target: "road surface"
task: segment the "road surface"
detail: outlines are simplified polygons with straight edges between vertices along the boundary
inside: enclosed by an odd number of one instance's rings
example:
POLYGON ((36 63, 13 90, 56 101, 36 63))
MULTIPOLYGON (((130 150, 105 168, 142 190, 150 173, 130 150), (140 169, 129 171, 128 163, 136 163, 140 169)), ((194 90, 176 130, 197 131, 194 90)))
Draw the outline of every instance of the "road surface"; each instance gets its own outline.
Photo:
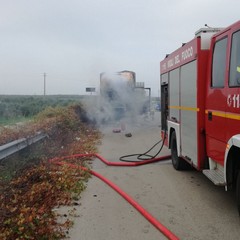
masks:
MULTIPOLYGON (((193 170, 185 171, 177 171, 173 169, 170 160, 142 166, 134 167, 110 167, 95 159, 93 166, 93 170, 108 178, 130 195, 165 226, 181 239, 198 240, 220 240, 240 239, 240 220, 235 203, 235 198, 234 193, 225 192, 224 188, 215 186, 201 173, 193 170)), ((69 232, 69 238, 75 240, 113 240, 111 239, 141 240, 168 239, 154 227, 128 203, 112 189, 96 177, 92 177, 88 183, 87 189, 83 192, 80 204, 76 208, 73 228, 69 232)), ((113 133, 112 129, 118 129, 121 123, 117 123, 107 126, 101 130, 104 134, 102 143, 99 147, 99 153, 105 158, 110 161, 119 161, 119 157, 127 154, 138 153, 143 153, 158 141, 160 137, 160 116, 156 112, 154 119, 148 118, 141 118, 135 119, 131 122, 125 122, 126 129, 120 133, 113 133), (126 137, 125 134, 130 132, 132 137, 126 137)), ((169 153, 168 149, 164 148, 160 155, 165 155, 169 153)))

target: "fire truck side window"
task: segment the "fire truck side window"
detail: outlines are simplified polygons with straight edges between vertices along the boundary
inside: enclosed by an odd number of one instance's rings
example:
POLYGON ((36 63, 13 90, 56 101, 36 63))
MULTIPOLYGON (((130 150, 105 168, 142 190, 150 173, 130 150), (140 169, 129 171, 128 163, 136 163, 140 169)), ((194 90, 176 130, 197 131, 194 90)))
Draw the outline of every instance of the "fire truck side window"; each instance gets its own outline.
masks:
POLYGON ((224 87, 224 82, 226 67, 226 54, 227 42, 227 38, 225 38, 215 43, 213 55, 212 70, 212 87, 217 88, 224 87))
POLYGON ((234 33, 232 37, 231 55, 230 62, 230 67, 229 86, 232 87, 240 87, 240 31, 234 33))

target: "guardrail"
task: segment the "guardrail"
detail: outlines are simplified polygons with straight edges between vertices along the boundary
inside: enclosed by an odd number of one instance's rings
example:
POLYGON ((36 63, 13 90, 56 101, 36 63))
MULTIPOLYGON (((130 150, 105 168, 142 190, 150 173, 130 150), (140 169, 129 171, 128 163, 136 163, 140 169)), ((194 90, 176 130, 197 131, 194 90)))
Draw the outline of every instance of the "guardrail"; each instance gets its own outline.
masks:
POLYGON ((34 136, 26 138, 22 138, 0 146, 0 160, 1 160, 11 155, 12 154, 17 152, 27 147, 32 144, 37 142, 47 137, 47 134, 43 133, 39 132, 41 133, 38 133, 34 136))

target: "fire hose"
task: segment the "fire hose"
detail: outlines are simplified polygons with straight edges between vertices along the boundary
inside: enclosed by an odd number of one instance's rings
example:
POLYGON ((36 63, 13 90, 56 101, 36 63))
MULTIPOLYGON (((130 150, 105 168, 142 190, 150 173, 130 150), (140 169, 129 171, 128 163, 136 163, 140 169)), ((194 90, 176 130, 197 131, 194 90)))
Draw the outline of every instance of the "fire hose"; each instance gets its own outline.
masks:
POLYGON ((128 167, 138 166, 151 163, 169 159, 170 155, 160 157, 149 160, 144 160, 140 162, 111 162, 107 160, 98 154, 92 153, 94 154, 77 154, 69 156, 59 157, 48 160, 52 163, 62 166, 62 165, 66 165, 72 168, 84 170, 88 171, 93 175, 97 177, 108 185, 112 188, 118 193, 128 202, 140 213, 154 226, 164 235, 169 239, 172 240, 179 240, 179 238, 167 228, 163 225, 153 216, 137 202, 120 188, 115 184, 108 179, 103 176, 95 171, 91 170, 89 170, 76 164, 66 162, 65 159, 73 159, 86 157, 90 157, 90 158, 94 157, 100 160, 104 163, 109 166, 130 166, 128 167))

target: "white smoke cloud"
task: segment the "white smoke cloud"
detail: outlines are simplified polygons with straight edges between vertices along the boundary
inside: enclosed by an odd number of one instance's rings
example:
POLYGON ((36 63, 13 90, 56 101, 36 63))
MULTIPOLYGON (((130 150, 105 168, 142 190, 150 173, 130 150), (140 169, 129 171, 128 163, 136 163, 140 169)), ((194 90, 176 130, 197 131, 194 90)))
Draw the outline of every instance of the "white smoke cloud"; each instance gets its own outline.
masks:
POLYGON ((105 73, 101 74, 100 93, 99 95, 94 96, 93 101, 89 101, 85 103, 90 119, 94 120, 98 125, 106 124, 112 122, 118 123, 124 121, 131 125, 135 122, 138 117, 144 114, 147 114, 149 110, 149 96, 146 95, 144 88, 135 88, 135 76, 124 75, 125 71, 117 73, 109 74, 105 73))

